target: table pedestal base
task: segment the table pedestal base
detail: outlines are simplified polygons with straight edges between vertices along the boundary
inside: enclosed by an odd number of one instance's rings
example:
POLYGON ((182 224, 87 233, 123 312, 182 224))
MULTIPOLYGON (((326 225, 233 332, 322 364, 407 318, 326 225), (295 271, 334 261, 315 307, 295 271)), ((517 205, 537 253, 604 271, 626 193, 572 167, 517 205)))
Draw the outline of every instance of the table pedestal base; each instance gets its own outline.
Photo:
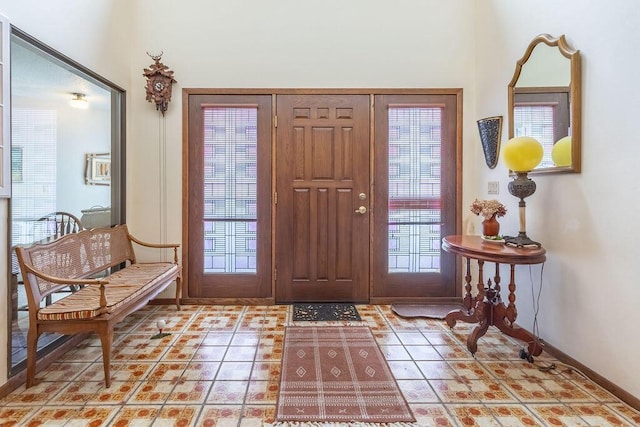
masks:
POLYGON ((532 362, 531 356, 537 356, 541 354, 543 349, 542 345, 536 337, 528 331, 517 326, 508 318, 510 314, 508 308, 501 300, 499 292, 493 288, 489 288, 484 290, 482 299, 476 298, 474 307, 467 310, 459 310, 448 313, 444 320, 451 329, 456 325, 457 321, 462 321, 466 323, 477 323, 478 325, 469 335, 467 339, 467 348, 474 356, 477 350, 477 342, 480 337, 484 336, 490 326, 494 326, 507 335, 522 341, 528 344, 528 354, 525 358, 532 362))

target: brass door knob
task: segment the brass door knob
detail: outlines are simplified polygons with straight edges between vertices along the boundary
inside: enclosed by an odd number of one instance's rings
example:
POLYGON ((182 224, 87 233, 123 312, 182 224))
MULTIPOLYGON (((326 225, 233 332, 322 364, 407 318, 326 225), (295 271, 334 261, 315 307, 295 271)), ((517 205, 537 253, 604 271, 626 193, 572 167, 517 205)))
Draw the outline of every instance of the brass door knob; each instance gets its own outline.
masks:
POLYGON ((359 208, 355 210, 355 212, 361 214, 365 214, 367 212, 367 208, 364 206, 360 206, 359 208))

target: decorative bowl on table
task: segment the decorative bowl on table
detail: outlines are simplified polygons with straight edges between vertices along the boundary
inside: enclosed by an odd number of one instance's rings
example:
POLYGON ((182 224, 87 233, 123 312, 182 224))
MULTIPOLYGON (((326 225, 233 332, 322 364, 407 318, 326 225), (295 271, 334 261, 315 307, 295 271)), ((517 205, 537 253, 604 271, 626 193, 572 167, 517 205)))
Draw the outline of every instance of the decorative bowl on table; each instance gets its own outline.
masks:
POLYGON ((492 236, 488 236, 482 235, 481 237, 483 241, 490 243, 501 244, 505 243, 505 242, 504 238, 500 235, 492 236))

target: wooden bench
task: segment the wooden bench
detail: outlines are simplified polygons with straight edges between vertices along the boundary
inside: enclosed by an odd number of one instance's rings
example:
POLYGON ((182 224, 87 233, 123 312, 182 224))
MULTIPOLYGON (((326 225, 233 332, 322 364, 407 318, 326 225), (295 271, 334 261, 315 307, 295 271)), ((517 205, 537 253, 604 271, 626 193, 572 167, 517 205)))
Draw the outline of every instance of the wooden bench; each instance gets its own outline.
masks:
POLYGON ((17 247, 16 251, 27 294, 29 315, 29 326, 27 340, 27 372, 26 387, 35 384, 37 344, 40 335, 45 332, 55 332, 68 335, 84 332, 95 332, 101 340, 106 388, 110 386, 110 360, 114 326, 128 315, 142 307, 176 280, 175 302, 178 309, 181 295, 181 268, 178 262, 178 244, 154 244, 142 242, 129 234, 127 225, 119 225, 112 228, 97 228, 63 236, 49 243, 37 244, 27 247, 17 247), (132 243, 151 248, 173 248, 174 256, 173 262, 137 263, 132 243), (41 304, 44 298, 60 290, 74 286, 80 289, 48 305, 41 304))

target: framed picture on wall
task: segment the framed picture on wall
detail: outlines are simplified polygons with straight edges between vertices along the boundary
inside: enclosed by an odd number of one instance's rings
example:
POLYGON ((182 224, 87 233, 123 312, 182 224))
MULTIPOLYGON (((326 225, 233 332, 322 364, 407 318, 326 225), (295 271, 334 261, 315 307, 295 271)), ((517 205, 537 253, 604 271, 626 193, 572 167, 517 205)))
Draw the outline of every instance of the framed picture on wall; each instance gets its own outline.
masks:
POLYGON ((85 183, 88 185, 110 185, 111 177, 111 161, 109 153, 91 153, 86 154, 85 183))

